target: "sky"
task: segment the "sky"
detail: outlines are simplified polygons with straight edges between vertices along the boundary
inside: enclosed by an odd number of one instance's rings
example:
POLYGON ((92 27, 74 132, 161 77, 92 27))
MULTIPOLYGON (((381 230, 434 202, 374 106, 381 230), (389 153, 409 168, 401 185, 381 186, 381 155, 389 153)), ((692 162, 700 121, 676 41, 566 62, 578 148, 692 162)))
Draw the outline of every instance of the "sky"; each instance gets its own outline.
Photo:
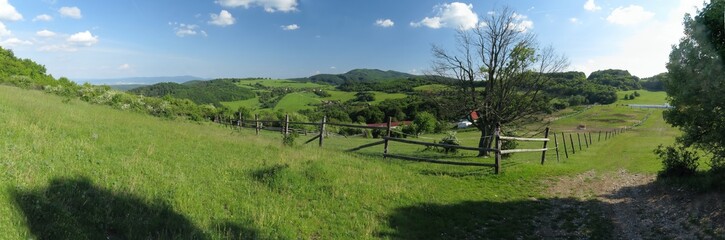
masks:
POLYGON ((506 7, 515 10, 522 31, 534 33, 541 45, 550 45, 570 60, 569 70, 588 73, 603 69, 624 69, 640 77, 647 77, 666 71, 665 65, 671 48, 683 35, 682 21, 685 13, 695 14, 703 0, 565 0, 551 1, 529 0, 460 0, 456 1, 428 0, 201 0, 188 1, 168 0, 121 0, 109 1, 87 0, 0 0, 0 47, 12 49, 18 57, 31 59, 45 66, 53 76, 80 79, 190 75, 207 78, 232 77, 260 77, 283 78, 304 77, 320 73, 343 73, 356 68, 372 68, 422 74, 430 69, 433 58, 430 47, 434 44, 450 50, 455 50, 455 35, 457 28, 470 29, 501 8, 506 7))

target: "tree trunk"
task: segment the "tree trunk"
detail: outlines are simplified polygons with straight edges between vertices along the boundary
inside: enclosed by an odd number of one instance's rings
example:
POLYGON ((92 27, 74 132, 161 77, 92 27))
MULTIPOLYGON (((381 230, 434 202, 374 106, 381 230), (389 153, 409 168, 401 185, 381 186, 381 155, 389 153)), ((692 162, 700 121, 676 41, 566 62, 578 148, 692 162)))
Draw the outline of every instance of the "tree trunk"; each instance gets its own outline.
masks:
MULTIPOLYGON (((493 126, 488 124, 486 124, 478 129, 482 130, 481 131, 481 137, 479 140, 478 148, 488 148, 490 149, 493 142, 493 137, 492 135, 494 131, 495 130, 493 126)), ((488 157, 490 151, 480 150, 482 151, 479 151, 478 157, 488 157)))

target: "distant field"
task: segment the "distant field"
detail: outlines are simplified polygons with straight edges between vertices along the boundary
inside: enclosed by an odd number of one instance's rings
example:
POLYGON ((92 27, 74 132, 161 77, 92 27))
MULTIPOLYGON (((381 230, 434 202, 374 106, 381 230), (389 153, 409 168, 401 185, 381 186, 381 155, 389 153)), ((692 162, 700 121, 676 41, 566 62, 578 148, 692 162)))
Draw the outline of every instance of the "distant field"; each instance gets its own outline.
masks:
POLYGON ((415 91, 437 91, 449 89, 452 87, 446 85, 440 84, 428 84, 430 85, 425 85, 419 86, 414 88, 415 91))
POLYGON ((618 98, 616 104, 654 104, 661 105, 667 102, 666 98, 667 96, 665 91, 659 91, 655 92, 644 90, 635 90, 641 95, 632 100, 625 100, 623 99, 625 95, 633 94, 636 91, 632 90, 633 91, 623 91, 617 92, 618 98))
MULTIPOLYGON (((344 102, 355 98, 355 92, 348 92, 333 90, 325 90, 332 95, 329 97, 322 98, 310 92, 297 92, 288 94, 283 98, 280 101, 274 110, 282 109, 283 111, 292 112, 298 111, 304 109, 309 109, 314 107, 312 105, 320 103, 323 100, 344 102)), ((249 99, 240 101, 226 102, 222 102, 223 105, 228 107, 231 109, 238 109, 241 105, 251 109, 261 110, 258 98, 249 99)), ((395 93, 373 92, 375 96, 375 100, 371 104, 377 104, 385 100, 405 98, 407 95, 403 93, 395 93)))
POLYGON ((237 83, 240 87, 255 88, 250 85, 254 85, 258 83, 268 87, 285 87, 297 89, 306 88, 333 89, 333 86, 324 84, 320 84, 309 82, 302 82, 286 80, 278 79, 257 79, 253 80, 244 80, 237 83))
POLYGON ((259 99, 260 98, 256 97, 250 99, 237 101, 229 102, 221 102, 221 104, 234 110, 239 109, 239 107, 243 106, 250 109, 254 109, 259 108, 260 102, 259 104, 259 99))
POLYGON ((278 102, 274 109, 276 111, 281 110, 285 112, 296 112, 305 109, 310 109, 315 107, 311 105, 317 104, 321 102, 318 96, 313 93, 305 92, 302 93, 298 92, 288 94, 278 102))

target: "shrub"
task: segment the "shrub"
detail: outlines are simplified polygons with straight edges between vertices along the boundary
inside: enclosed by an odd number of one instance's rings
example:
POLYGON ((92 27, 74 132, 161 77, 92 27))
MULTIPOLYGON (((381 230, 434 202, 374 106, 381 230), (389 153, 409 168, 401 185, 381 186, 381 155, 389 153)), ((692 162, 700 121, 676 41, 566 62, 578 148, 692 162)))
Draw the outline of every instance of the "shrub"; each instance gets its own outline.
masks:
POLYGON ((697 171, 699 157, 695 152, 687 150, 684 146, 681 145, 664 147, 660 144, 654 152, 663 163, 663 169, 660 173, 660 176, 689 176, 694 175, 697 171))
POLYGON ((295 145, 295 141, 298 136, 298 135, 296 132, 292 131, 288 134, 283 136, 282 141, 284 146, 293 146, 295 145))
MULTIPOLYGON (((460 143, 456 136, 457 132, 453 131, 448 131, 445 137, 444 137, 437 143, 442 144, 460 146, 460 143)), ((450 151, 452 153, 456 153, 457 149, 456 148, 444 147, 444 151, 447 155, 450 151)))
POLYGON ((436 117, 432 114, 428 112, 421 112, 416 115, 412 125, 416 125, 415 134, 417 135, 425 133, 431 133, 435 132, 437 121, 436 117))

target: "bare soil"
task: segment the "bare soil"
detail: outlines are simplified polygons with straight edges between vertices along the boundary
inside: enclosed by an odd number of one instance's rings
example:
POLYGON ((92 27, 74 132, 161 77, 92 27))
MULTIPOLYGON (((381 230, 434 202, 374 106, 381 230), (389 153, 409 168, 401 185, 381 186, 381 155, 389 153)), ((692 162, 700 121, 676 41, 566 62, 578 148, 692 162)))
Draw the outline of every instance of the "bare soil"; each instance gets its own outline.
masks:
POLYGON ((656 175, 630 173, 624 170, 614 172, 599 173, 592 170, 572 177, 564 177, 546 182, 548 189, 548 200, 549 210, 534 221, 538 224, 537 236, 543 238, 593 239, 591 238, 616 239, 725 239, 725 194, 719 193, 696 194, 683 189, 656 183, 656 175))

